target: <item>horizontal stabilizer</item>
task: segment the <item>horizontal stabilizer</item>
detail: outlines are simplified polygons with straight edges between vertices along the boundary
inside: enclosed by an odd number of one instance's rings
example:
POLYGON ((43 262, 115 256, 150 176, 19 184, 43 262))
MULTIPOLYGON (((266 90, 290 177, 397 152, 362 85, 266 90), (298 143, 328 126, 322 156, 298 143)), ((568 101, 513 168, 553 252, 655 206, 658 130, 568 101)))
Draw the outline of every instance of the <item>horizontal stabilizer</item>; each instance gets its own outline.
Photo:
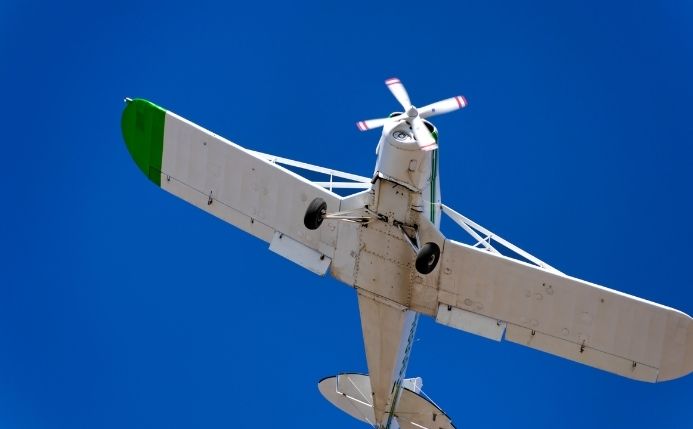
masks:
POLYGON ((416 393, 406 388, 402 389, 398 403, 396 407, 395 416, 399 425, 400 429, 419 429, 423 428, 430 429, 455 429, 450 417, 428 398, 421 393, 416 393))
POLYGON ((370 380, 367 375, 350 373, 327 377, 319 381, 318 388, 321 394, 336 407, 353 417, 370 425, 374 425, 375 420, 372 402, 370 380))
MULTIPOLYGON (((451 419, 436 405, 421 392, 422 382, 421 378, 403 379, 402 387, 394 414, 395 422, 389 428, 412 429, 454 429, 451 419)), ((374 414, 372 404, 372 394, 369 376, 363 374, 348 373, 324 378, 317 384, 322 395, 330 402, 338 408, 353 417, 370 425, 374 425, 374 414)))

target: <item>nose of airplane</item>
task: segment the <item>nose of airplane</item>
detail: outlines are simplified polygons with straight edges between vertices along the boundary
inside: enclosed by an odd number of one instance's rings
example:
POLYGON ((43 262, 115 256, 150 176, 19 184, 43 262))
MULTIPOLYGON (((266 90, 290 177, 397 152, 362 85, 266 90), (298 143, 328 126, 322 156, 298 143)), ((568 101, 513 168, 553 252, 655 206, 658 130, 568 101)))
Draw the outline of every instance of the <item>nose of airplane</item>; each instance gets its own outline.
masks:
POLYGON ((164 127, 166 111, 162 108, 144 99, 126 99, 126 106, 121 117, 121 127, 124 139, 129 152, 139 169, 153 182, 159 186, 161 185, 161 173, 163 149, 164 127))

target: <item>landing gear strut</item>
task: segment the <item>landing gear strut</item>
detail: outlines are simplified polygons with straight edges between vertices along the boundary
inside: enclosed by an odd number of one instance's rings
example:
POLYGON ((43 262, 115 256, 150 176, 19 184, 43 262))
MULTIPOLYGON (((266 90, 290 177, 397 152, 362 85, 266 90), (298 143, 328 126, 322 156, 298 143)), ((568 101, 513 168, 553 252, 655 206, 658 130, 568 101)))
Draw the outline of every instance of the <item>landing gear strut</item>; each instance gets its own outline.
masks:
POLYGON ((440 247, 434 242, 430 242, 426 243, 422 246, 420 246, 420 240, 417 226, 406 225, 400 222, 395 221, 395 225, 399 227, 405 239, 409 244, 416 255, 415 266, 416 270, 421 274, 428 274, 434 270, 440 258, 440 247))
POLYGON ((434 270, 440 258, 440 248, 435 242, 429 242, 424 244, 417 253, 415 265, 418 272, 422 274, 428 274, 434 270))
MULTIPOLYGON (((387 218, 382 219, 380 215, 371 211, 366 207, 367 214, 353 214, 353 211, 340 212, 327 214, 327 204, 323 198, 316 198, 309 203, 304 218, 304 224, 307 229, 311 230, 315 230, 319 228, 325 219, 343 220, 349 222, 354 222, 366 225, 376 217, 387 222, 387 218)), ((400 222, 393 221, 394 224, 400 228, 406 240, 410 245, 416 254, 415 267, 420 274, 430 274, 436 267, 440 258, 440 247, 434 242, 429 242, 420 247, 418 233, 418 228, 415 226, 406 225, 400 222)))
POLYGON ((374 220, 374 213, 366 208, 363 214, 361 209, 353 209, 341 212, 327 213, 327 205, 324 199, 320 198, 316 198, 309 204, 304 217, 304 224, 307 229, 312 230, 317 230, 325 219, 337 220, 362 224, 365 225, 374 220))

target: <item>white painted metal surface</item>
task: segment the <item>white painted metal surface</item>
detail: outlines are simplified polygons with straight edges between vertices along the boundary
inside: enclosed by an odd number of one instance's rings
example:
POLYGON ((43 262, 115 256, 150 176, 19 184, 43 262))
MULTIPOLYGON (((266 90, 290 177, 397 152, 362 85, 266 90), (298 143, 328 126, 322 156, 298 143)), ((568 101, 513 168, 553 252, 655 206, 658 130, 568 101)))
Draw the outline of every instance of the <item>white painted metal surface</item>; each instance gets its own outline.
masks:
POLYGON ((431 152, 426 152, 419 150, 415 139, 409 126, 405 123, 393 123, 385 125, 379 144, 380 149, 376 163, 376 171, 395 181, 401 182, 409 185, 414 189, 421 190, 429 178, 431 152))
POLYGON ((270 244, 269 249, 275 253, 319 275, 324 275, 327 271, 330 265, 331 259, 323 254, 289 237, 278 231, 276 231, 270 244))
POLYGON ((353 417, 363 422, 372 425, 376 424, 372 404, 372 399, 370 381, 368 375, 347 373, 322 379, 318 384, 318 389, 323 396, 336 407, 353 417))
POLYGON ((506 339, 627 377, 651 382, 672 379, 688 374, 693 370, 693 319, 683 313, 668 307, 516 260, 457 242, 446 240, 442 261, 439 297, 440 303, 448 305, 508 323, 506 339))
POLYGON ((506 326, 505 322, 494 319, 475 313, 457 308, 450 305, 440 304, 438 310, 436 317, 436 322, 470 333, 488 338, 497 341, 501 341, 505 332, 506 326))
MULTIPOLYGON (((434 403, 421 392, 422 378, 404 379, 398 402, 393 413, 394 418, 390 423, 390 429, 455 429, 449 417, 434 403)), ((362 374, 347 373, 322 379, 318 384, 318 389, 325 398, 338 408, 353 417, 367 424, 375 425, 369 376, 362 374)))
POLYGON ((395 411, 395 416, 401 429, 453 429, 455 428, 449 416, 428 398, 424 396, 405 388, 401 390, 401 395, 395 411))
POLYGON ((358 298, 363 334, 371 385, 375 421, 382 425, 392 419, 401 384, 403 380, 413 343, 417 319, 416 313, 402 306, 395 305, 390 301, 362 291, 358 291, 358 298))
POLYGON ((423 385, 423 381, 421 377, 416 377, 414 378, 404 379, 402 383, 402 387, 410 390, 417 394, 421 393, 421 392, 423 385))
POLYGON ((161 187, 167 191, 257 237, 269 242, 277 231, 308 247, 329 257, 333 256, 336 245, 337 232, 335 224, 312 232, 304 227, 303 220, 306 208, 312 199, 318 197, 323 198, 327 203, 329 211, 338 211, 341 197, 315 185, 306 179, 280 166, 255 156, 247 150, 204 129, 172 113, 166 112, 161 187))

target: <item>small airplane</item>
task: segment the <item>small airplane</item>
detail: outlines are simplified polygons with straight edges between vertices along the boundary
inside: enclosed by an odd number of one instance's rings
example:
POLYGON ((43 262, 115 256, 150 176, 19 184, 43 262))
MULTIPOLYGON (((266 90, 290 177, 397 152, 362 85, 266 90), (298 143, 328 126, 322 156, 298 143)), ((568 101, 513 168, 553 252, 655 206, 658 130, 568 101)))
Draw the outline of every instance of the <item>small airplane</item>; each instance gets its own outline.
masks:
POLYGON ((440 202, 438 131, 426 118, 466 108, 466 98, 459 96, 416 108, 399 79, 393 78, 384 82, 404 109, 385 118, 357 122, 361 131, 382 127, 373 177, 364 177, 246 149, 144 99, 127 99, 121 122, 125 143, 137 166, 157 186, 270 244, 268 249, 319 275, 329 274, 356 289, 369 374, 343 373, 322 379, 317 386, 326 399, 348 414, 379 429, 454 429, 451 418, 422 392, 422 378, 404 378, 420 314, 434 318, 438 323, 498 341, 504 339, 629 378, 654 383, 682 377, 693 371, 693 318, 677 310, 566 275, 440 202), (445 238, 438 227, 444 213, 476 242, 471 245, 445 238), (297 170, 325 175, 325 181, 311 181, 297 174, 297 170), (352 195, 342 196, 334 191, 339 189, 352 195))

